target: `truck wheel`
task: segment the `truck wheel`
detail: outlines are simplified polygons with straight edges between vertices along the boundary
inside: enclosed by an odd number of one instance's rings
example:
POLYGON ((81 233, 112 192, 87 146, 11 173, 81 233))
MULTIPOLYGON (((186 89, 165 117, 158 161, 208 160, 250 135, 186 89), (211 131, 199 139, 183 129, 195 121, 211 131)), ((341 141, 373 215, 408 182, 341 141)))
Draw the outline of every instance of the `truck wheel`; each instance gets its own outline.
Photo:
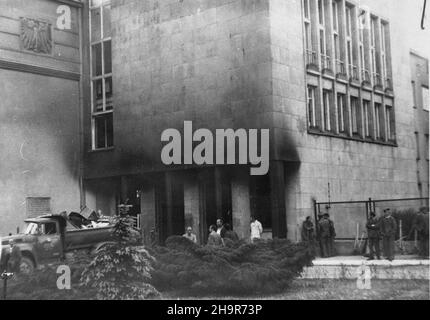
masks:
POLYGON ((20 272, 24 274, 31 274, 34 270, 34 264, 32 260, 30 258, 26 257, 22 257, 20 265, 20 272))

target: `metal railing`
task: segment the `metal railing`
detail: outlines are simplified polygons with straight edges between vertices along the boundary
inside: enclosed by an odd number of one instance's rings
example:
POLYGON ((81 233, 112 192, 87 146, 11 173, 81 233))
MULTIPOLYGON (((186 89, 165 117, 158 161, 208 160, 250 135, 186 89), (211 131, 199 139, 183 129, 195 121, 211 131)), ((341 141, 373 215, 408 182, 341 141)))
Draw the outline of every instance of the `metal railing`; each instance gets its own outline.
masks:
POLYGON ((330 56, 326 55, 321 55, 321 66, 323 70, 326 69, 332 69, 332 61, 330 56))
POLYGON ((365 82, 370 83, 371 81, 370 72, 368 70, 364 69, 361 70, 362 81, 365 82))
POLYGON ((346 74, 345 63, 342 61, 338 59, 335 60, 336 64, 336 73, 339 74, 346 74))
POLYGON ((130 216, 130 217, 133 222, 133 227, 139 230, 141 229, 140 216, 141 215, 136 215, 138 216, 130 216))
MULTIPOLYGON (((376 200, 372 199, 360 201, 321 202, 314 201, 314 207, 315 221, 317 221, 319 213, 330 213, 330 219, 334 221, 337 235, 336 240, 356 240, 357 234, 362 237, 366 236, 366 224, 371 212, 375 212, 378 217, 382 217, 384 208, 390 208, 395 217, 401 216, 407 216, 409 212, 418 212, 420 208, 429 206, 429 198, 408 198, 404 199, 394 199, 376 200)), ((403 224, 404 227, 403 234, 407 234, 410 228, 408 222, 404 219, 403 224)))
POLYGON ((351 64, 350 63, 348 68, 349 70, 349 75, 351 80, 359 80, 358 69, 358 67, 354 65, 351 64))
POLYGON ((306 64, 307 66, 311 65, 318 66, 318 56, 316 52, 311 50, 306 49, 305 52, 306 60, 306 64))
POLYGON ((374 86, 377 86, 382 87, 382 79, 380 74, 378 73, 373 73, 373 80, 374 86))

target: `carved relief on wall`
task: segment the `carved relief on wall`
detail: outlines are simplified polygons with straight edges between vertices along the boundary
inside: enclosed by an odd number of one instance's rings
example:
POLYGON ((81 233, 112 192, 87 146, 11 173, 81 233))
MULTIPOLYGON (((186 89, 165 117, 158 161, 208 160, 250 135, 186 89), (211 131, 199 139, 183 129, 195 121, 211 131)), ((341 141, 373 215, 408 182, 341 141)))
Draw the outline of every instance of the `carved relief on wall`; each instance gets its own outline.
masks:
POLYGON ((39 53, 51 54, 52 46, 51 28, 51 24, 33 19, 25 18, 21 18, 21 44, 23 49, 39 53))

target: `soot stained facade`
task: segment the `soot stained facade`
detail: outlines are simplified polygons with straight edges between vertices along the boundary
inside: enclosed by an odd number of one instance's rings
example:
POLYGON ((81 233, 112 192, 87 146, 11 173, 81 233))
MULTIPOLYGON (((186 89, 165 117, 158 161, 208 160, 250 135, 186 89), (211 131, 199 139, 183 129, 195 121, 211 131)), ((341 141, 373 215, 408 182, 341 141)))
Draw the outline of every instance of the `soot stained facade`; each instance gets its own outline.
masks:
MULTIPOLYGON (((65 190, 55 184, 43 194, 61 203, 71 202, 110 214, 115 214, 119 203, 133 204, 132 213, 138 214, 146 241, 163 240, 170 235, 183 233, 186 226, 192 226, 200 242, 206 242, 208 226, 223 217, 241 237, 248 237, 251 214, 263 223, 265 237, 299 239, 301 222, 306 216, 313 215, 313 201, 342 200, 364 200, 368 198, 403 198, 423 196, 428 188, 424 162, 417 163, 416 131, 420 133, 420 151, 428 147, 428 125, 419 123, 420 115, 415 115, 411 83, 427 76, 417 77, 414 59, 418 56, 426 63, 428 80, 428 31, 419 31, 420 2, 416 0, 415 5, 385 0, 374 1, 316 0, 223 0, 209 1, 137 0, 39 1, 57 5, 67 3, 73 8, 73 31, 69 34, 77 51, 71 72, 77 73, 74 91, 63 91, 49 101, 61 101, 55 109, 74 113, 63 117, 55 110, 59 126, 73 126, 73 158, 65 149, 58 154, 66 159, 55 158, 55 166, 73 161, 74 174, 61 183, 70 186, 76 196, 63 198, 53 193, 65 190), (172 127, 183 133, 183 121, 192 121, 194 129, 270 129, 270 170, 266 176, 250 176, 248 165, 164 166, 160 158, 162 147, 161 132, 172 127)), ((336 215, 335 220, 340 238, 351 229, 351 221, 336 215)), ((55 51, 59 32, 53 29, 54 46, 28 46, 36 50, 55 51)), ((419 83, 425 94, 429 81, 419 83)), ((21 55, 22 47, 16 47, 13 55, 21 55)), ((11 177, 10 183, 17 185, 21 181, 11 177)), ((43 141, 42 135, 32 135, 35 139, 43 141)), ((14 159, 7 159, 1 163, 12 163, 14 159)), ((8 92, 17 92, 17 88, 9 88, 8 92)), ((70 145, 70 140, 59 145, 70 145)), ((37 19, 29 13, 28 19, 37 19)), ((34 96, 43 96, 40 90, 34 96)))

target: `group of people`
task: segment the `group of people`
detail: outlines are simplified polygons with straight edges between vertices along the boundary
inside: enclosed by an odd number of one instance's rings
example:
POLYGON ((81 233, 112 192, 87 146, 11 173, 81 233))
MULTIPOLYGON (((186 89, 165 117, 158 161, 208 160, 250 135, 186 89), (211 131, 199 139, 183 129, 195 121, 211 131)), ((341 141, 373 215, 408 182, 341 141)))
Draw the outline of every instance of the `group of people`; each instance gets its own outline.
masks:
MULTIPOLYGON (((388 261, 393 261, 395 257, 395 241, 398 228, 396 220, 392 215, 392 211, 388 208, 383 210, 383 216, 379 219, 374 212, 371 212, 366 224, 369 251, 368 260, 381 259, 380 241, 382 238, 382 254, 388 261)), ((329 213, 319 214, 316 229, 310 217, 307 217, 302 226, 302 230, 301 234, 303 242, 307 242, 314 250, 316 242, 319 242, 320 257, 331 257, 336 255, 334 243, 336 235, 334 223, 330 218, 329 213)), ((429 257, 429 223, 428 210, 423 207, 420 210, 414 220, 408 238, 411 238, 412 232, 417 232, 419 243, 419 257, 429 257)))
POLYGON ((316 241, 318 242, 321 257, 331 257, 336 255, 334 243, 336 235, 334 223, 330 218, 330 216, 328 213, 318 214, 317 229, 316 231, 310 216, 309 218, 308 216, 302 225, 302 241, 309 243, 314 250, 316 241))
MULTIPOLYGON (((369 244, 369 260, 375 259, 375 254, 377 259, 381 259, 380 244, 381 236, 383 243, 383 256, 390 261, 394 260, 395 256, 395 239, 397 231, 397 223, 395 218, 393 217, 390 209, 385 209, 383 217, 378 219, 373 211, 372 211, 366 225, 369 244)), ((411 229, 407 238, 410 238, 413 232, 417 232, 419 243, 419 256, 425 258, 429 256, 429 225, 428 210, 423 206, 419 211, 414 220, 411 229)))
MULTIPOLYGON (((209 233, 207 243, 207 245, 212 246, 225 246, 226 240, 229 241, 235 242, 239 241, 239 237, 236 232, 232 230, 230 224, 224 223, 223 219, 217 219, 216 224, 209 227, 209 233)), ((251 238, 250 236, 251 242, 261 238, 263 231, 262 223, 253 217, 251 217, 250 230, 251 238)), ((182 236, 197 244, 197 237, 193 232, 192 227, 188 226, 186 230, 186 233, 182 236)))

